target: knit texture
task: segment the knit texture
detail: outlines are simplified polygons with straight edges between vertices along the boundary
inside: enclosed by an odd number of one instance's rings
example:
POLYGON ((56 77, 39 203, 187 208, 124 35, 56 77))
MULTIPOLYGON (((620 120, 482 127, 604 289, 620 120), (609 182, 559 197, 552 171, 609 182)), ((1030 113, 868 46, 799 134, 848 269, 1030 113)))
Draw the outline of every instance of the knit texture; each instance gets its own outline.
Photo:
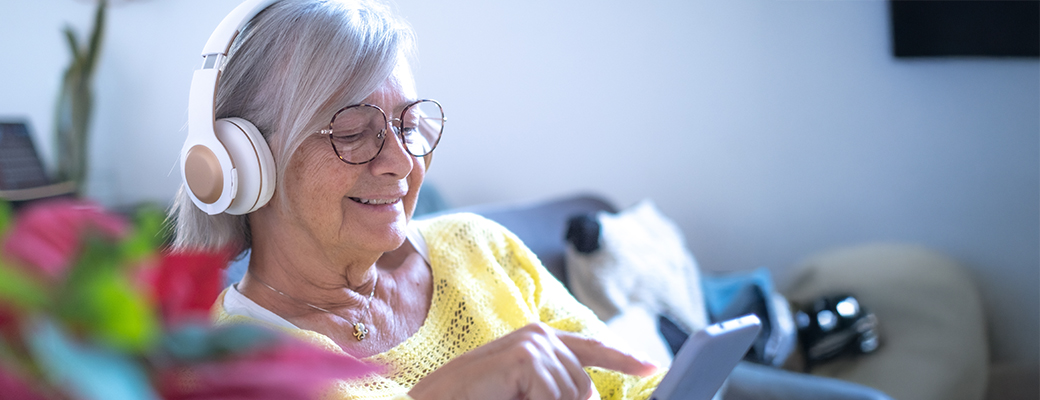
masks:
MULTIPOLYGON (((534 254, 513 234, 496 223, 473 214, 455 214, 424 221, 414 221, 428 245, 434 290, 427 319, 414 335, 388 351, 363 359, 386 367, 383 373, 349 381, 337 381, 327 398, 338 399, 378 399, 401 398, 422 378, 454 358, 528 324, 540 322, 559 330, 573 332, 592 337, 604 337, 608 329, 593 312, 573 298, 563 285, 548 272, 534 254)), ((646 399, 663 377, 663 371, 645 379, 599 368, 586 368, 601 399, 646 399)), ((288 332, 330 351, 342 352, 341 348, 325 335, 310 330, 292 329, 288 332)), ((247 317, 227 314, 223 308, 223 293, 214 305, 213 318, 219 324, 257 321, 247 317)))

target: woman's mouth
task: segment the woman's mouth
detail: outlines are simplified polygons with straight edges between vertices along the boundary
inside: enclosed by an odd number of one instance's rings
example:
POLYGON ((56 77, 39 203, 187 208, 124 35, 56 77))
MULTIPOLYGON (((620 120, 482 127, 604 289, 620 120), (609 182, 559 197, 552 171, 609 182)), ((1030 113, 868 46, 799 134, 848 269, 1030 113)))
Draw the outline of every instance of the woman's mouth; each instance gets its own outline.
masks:
POLYGON ((355 197, 349 197, 351 200, 361 204, 370 205, 384 205, 393 204, 401 200, 399 198, 385 199, 367 199, 355 197))

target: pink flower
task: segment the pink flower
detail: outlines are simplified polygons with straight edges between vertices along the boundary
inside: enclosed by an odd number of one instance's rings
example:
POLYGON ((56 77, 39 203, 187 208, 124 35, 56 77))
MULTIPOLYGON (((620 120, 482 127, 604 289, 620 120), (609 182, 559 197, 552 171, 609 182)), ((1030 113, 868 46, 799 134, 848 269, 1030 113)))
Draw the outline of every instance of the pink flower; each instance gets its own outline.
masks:
POLYGON ((31 206, 17 218, 3 246, 3 251, 10 257, 37 269, 50 279, 61 278, 73 263, 74 257, 78 254, 83 236, 88 233, 95 233, 111 239, 122 238, 128 232, 128 224, 119 216, 105 212, 100 206, 85 201, 61 199, 46 202, 31 206))
POLYGON ((158 387, 163 398, 167 400, 246 399, 254 400, 307 399, 318 398, 334 379, 349 379, 375 372, 381 369, 362 362, 343 353, 332 353, 292 338, 282 337, 276 342, 246 354, 238 354, 232 359, 206 363, 185 368, 172 369, 160 372, 158 387))
POLYGON ((0 341, 6 339, 14 342, 18 339, 19 327, 19 315, 8 305, 0 302, 0 341))
POLYGON ((4 399, 17 400, 46 400, 46 397, 40 394, 16 374, 0 366, 0 393, 3 393, 4 399))

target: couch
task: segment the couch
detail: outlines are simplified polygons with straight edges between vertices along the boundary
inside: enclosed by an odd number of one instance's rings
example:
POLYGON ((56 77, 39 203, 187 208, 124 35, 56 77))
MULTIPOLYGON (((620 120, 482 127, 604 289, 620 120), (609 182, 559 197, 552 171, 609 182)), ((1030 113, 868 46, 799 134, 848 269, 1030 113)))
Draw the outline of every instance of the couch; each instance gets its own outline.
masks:
MULTIPOLYGON (((568 221, 572 216, 602 211, 615 213, 618 209, 601 196, 584 194, 570 196, 528 203, 514 204, 494 204, 454 209, 437 213, 452 212, 473 212, 495 221, 512 231, 535 253, 550 272, 566 286, 568 281, 565 253, 566 245, 564 239, 568 221)), ((758 399, 890 399, 882 391, 863 385, 835 378, 793 372, 743 361, 732 373, 724 391, 724 400, 758 399)), ((666 332, 664 336, 672 336, 666 332)))
MULTIPOLYGON (((950 399, 979 400, 985 397, 989 362, 984 317, 979 293, 967 271, 955 261, 934 251, 915 245, 875 243, 828 250, 807 257, 789 270, 792 275, 783 277, 788 284, 778 289, 793 303, 803 303, 829 293, 853 293, 879 317, 883 344, 875 353, 837 360, 814 368, 810 374, 743 362, 731 373, 724 399, 950 399)), ((577 194, 553 199, 524 203, 482 205, 451 210, 477 213, 501 224, 519 236, 536 254, 553 275, 566 284, 569 277, 565 260, 567 222, 572 216, 594 212, 617 212, 618 208, 601 196, 593 194, 577 194)))

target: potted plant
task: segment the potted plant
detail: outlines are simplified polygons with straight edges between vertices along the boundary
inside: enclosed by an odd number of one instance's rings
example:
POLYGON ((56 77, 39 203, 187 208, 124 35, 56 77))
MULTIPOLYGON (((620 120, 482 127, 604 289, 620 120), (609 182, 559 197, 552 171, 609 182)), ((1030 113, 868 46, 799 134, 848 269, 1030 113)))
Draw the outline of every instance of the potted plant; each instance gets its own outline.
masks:
POLYGON ((56 108, 55 121, 56 156, 57 162, 56 181, 61 182, 71 182, 77 194, 82 193, 87 171, 87 155, 90 123, 93 107, 93 77, 98 61, 100 48, 104 30, 107 4, 106 0, 99 0, 94 17, 94 23, 87 42, 81 45, 76 33, 71 26, 64 27, 64 35, 71 51, 72 59, 64 74, 56 108))

